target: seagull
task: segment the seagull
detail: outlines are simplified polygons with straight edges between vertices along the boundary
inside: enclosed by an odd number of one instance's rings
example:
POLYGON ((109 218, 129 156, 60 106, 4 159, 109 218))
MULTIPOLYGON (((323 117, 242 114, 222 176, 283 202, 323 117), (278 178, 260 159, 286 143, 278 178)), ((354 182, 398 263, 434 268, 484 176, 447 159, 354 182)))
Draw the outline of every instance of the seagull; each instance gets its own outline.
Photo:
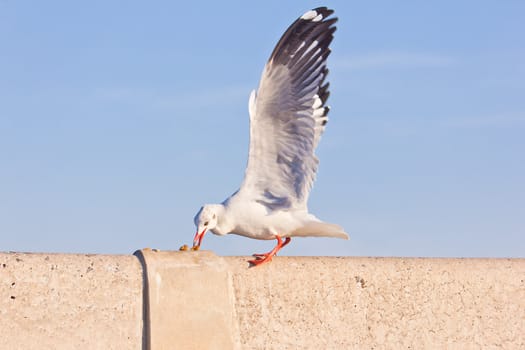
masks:
POLYGON ((291 237, 332 237, 348 239, 347 233, 338 225, 323 222, 308 212, 307 203, 310 191, 314 182, 319 161, 314 152, 327 123, 329 108, 326 104, 329 93, 329 83, 325 82, 328 71, 326 63, 335 30, 336 17, 330 18, 334 11, 325 7, 319 7, 306 12, 289 27, 278 42, 264 68, 257 92, 253 90, 249 98, 250 140, 248 160, 244 179, 239 189, 220 204, 207 204, 200 208, 194 219, 197 230, 193 243, 193 250, 199 250, 205 234, 209 231, 217 235, 235 234, 261 240, 277 240, 277 245, 269 252, 262 254, 253 254, 254 258, 248 262, 255 266, 270 261, 277 252, 291 241, 291 237))

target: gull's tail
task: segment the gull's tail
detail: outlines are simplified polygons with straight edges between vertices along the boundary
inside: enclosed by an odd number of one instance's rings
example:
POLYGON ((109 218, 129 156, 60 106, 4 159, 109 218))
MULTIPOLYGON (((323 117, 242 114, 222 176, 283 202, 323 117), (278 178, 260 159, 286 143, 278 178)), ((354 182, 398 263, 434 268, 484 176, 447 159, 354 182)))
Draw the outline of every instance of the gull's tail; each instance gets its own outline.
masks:
POLYGON ((336 238, 349 239, 348 235, 341 226, 334 224, 317 221, 308 221, 301 227, 290 233, 290 237, 332 237, 336 238))

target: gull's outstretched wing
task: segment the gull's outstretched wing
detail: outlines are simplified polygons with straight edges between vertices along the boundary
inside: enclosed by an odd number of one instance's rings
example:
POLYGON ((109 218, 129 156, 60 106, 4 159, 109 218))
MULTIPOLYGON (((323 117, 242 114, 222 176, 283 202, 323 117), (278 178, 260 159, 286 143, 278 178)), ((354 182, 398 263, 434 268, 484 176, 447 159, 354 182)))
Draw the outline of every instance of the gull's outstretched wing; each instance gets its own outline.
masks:
POLYGON ((334 12, 324 6, 307 12, 290 26, 277 44, 264 69, 257 93, 254 91, 250 97, 250 141, 249 156, 244 180, 240 191, 250 195, 270 209, 305 208, 319 162, 314 152, 325 126, 329 109, 325 104, 329 94, 328 85, 325 80, 327 74, 326 61, 330 53, 329 47, 336 29, 334 25, 338 18, 327 18, 334 12))

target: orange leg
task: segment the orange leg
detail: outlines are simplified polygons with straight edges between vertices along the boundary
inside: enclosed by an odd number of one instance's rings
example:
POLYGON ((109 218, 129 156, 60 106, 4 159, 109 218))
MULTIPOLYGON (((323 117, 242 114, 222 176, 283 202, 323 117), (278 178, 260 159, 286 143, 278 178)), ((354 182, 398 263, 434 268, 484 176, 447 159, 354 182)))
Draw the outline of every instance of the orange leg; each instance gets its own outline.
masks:
POLYGON ((261 265, 262 263, 266 262, 271 261, 272 257, 276 255, 279 250, 285 246, 291 241, 291 237, 286 237, 284 243, 282 240, 280 236, 276 234, 277 244, 270 252, 269 252, 262 254, 253 254, 253 256, 257 259, 251 260, 250 259, 249 263, 255 266, 261 265))

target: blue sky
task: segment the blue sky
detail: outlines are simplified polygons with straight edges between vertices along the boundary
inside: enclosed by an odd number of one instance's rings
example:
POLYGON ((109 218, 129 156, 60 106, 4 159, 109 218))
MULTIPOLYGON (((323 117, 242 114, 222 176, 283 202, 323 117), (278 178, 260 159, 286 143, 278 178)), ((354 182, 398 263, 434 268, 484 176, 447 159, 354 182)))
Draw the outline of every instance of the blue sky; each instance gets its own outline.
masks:
MULTIPOLYGON (((181 5, 173 2, 38 2, 2 0, 0 4, 0 251, 108 253, 128 254, 145 246, 168 250, 190 243, 194 235, 193 216, 202 204, 220 202, 240 186, 248 149, 248 95, 257 85, 264 63, 287 26, 308 9, 324 4, 335 9, 339 20, 329 65, 331 120, 317 152, 322 164, 308 206, 319 218, 343 225, 352 238, 348 241, 324 238, 294 239, 281 255, 525 257, 525 2, 517 1, 350 2, 346 1, 300 2, 189 2, 181 5)), ((221 255, 245 255, 270 249, 274 241, 257 241, 231 235, 221 238, 208 233, 202 246, 221 255)))

